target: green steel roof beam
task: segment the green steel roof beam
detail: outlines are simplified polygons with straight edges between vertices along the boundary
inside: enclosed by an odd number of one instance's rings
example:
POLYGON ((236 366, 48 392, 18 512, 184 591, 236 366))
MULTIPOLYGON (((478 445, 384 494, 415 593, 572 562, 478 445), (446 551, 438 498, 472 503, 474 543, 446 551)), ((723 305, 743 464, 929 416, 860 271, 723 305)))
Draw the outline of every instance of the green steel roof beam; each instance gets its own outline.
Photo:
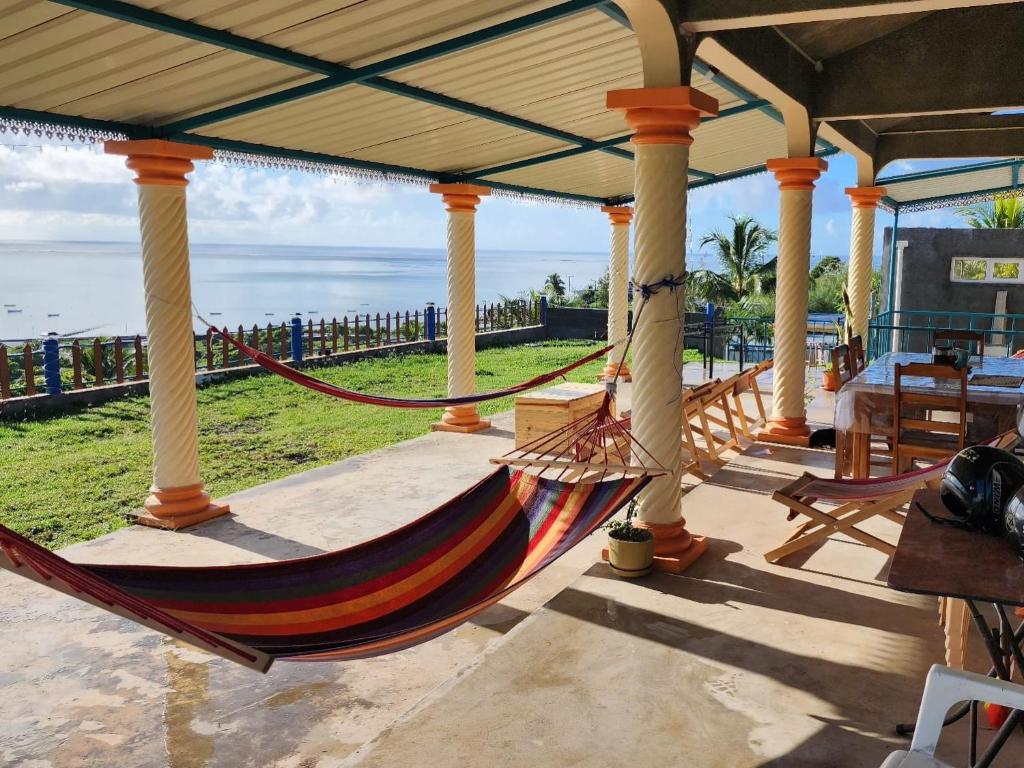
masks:
MULTIPOLYGON (((767 167, 763 164, 746 169, 715 175, 709 179, 688 183, 688 189, 695 189, 717 183, 758 175, 767 171, 767 167)), ((833 146, 829 148, 823 148, 815 152, 815 156, 825 157, 837 154, 841 151, 838 147, 833 146)), ((630 195, 612 199, 608 203, 626 203, 634 201, 634 196, 630 195)))
MULTIPOLYGON (((606 147, 619 145, 629 141, 633 134, 625 134, 610 139, 595 141, 600 147, 576 147, 478 170, 467 173, 466 178, 477 179, 578 155, 606 147)), ((703 123, 709 122, 729 117, 759 108, 766 102, 759 101, 736 106, 722 111, 719 115, 705 119, 703 123)), ((704 178, 712 178, 714 174, 690 167, 690 174, 704 178)))
MULTIPOLYGON (((114 0, 54 0, 58 3, 184 37, 322 74, 341 75, 353 72, 350 68, 204 26, 114 0)), ((579 146, 593 146, 594 140, 550 127, 462 100, 446 96, 421 88, 374 76, 362 81, 366 86, 438 106, 579 146)), ((162 137, 179 139, 187 135, 183 132, 167 130, 171 126, 165 126, 154 133, 162 137)), ((632 153, 617 147, 609 147, 597 150, 625 158, 632 158, 632 153)))
POLYGON ((954 193, 927 198, 904 201, 897 203, 901 212, 914 212, 933 207, 941 207, 943 203, 948 203, 950 207, 954 205, 961 205, 970 203, 972 199, 994 199, 1000 195, 1016 191, 1013 186, 1005 186, 979 190, 973 190, 968 192, 954 193))
POLYGON ((978 171, 993 170, 1003 168, 1012 168, 1015 164, 1019 164, 1019 160, 1011 159, 1007 160, 1001 160, 922 171, 880 178, 876 181, 880 185, 940 178, 978 171))
POLYGON ((569 0, 562 4, 415 50, 359 68, 336 65, 338 71, 321 80, 286 89, 161 126, 168 133, 190 130, 241 116, 352 84, 362 83, 400 69, 432 60, 503 38, 595 8, 608 0, 569 0))
MULTIPOLYGON (((426 182, 455 180, 452 176, 418 168, 366 161, 320 153, 285 148, 194 134, 183 134, 178 140, 226 151, 232 151, 255 156, 320 164, 345 169, 361 170, 383 174, 393 174, 422 180, 426 182)), ((51 126, 72 131, 76 129, 106 133, 123 134, 133 139, 152 138, 152 130, 146 127, 112 121, 101 120, 9 107, 0 107, 0 118, 35 124, 41 128, 51 126)), ((604 199, 537 188, 508 184, 491 184, 496 188, 507 191, 584 203, 604 203, 604 199)))

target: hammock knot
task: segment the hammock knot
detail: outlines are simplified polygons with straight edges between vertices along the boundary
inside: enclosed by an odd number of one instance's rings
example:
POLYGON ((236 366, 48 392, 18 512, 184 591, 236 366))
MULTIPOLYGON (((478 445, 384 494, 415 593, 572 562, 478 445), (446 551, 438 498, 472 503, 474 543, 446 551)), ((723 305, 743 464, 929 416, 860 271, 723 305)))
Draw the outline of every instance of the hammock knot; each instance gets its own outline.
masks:
POLYGON ((639 290, 644 300, 648 300, 652 296, 658 293, 662 288, 668 288, 672 293, 678 288, 685 285, 686 277, 685 272, 679 276, 668 275, 658 282, 640 285, 639 290))

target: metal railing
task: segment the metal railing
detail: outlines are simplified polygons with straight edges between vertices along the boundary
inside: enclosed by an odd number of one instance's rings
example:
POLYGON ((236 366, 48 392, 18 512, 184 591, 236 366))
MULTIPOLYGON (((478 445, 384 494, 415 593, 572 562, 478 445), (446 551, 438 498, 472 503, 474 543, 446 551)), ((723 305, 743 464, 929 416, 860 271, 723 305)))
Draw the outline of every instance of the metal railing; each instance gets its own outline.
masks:
POLYGON ((983 333, 986 355, 1000 355, 1009 356, 1024 348, 1024 314, 1010 314, 915 310, 899 311, 885 311, 869 323, 866 351, 869 359, 874 359, 892 351, 928 353, 932 350, 935 330, 946 329, 970 330, 983 333))

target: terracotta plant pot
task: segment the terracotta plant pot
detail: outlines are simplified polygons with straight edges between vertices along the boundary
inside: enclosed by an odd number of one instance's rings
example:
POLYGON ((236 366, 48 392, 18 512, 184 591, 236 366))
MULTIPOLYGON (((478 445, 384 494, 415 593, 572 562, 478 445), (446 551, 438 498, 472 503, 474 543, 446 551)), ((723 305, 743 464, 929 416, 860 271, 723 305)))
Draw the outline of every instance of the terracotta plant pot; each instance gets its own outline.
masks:
POLYGON ((834 392, 837 390, 837 385, 838 383, 837 376, 834 370, 832 371, 824 371, 822 379, 822 387, 825 391, 834 392))
POLYGON ((608 536, 608 561, 614 573, 622 578, 635 578, 647 575, 652 570, 654 557, 654 542, 653 537, 641 542, 627 541, 608 536))

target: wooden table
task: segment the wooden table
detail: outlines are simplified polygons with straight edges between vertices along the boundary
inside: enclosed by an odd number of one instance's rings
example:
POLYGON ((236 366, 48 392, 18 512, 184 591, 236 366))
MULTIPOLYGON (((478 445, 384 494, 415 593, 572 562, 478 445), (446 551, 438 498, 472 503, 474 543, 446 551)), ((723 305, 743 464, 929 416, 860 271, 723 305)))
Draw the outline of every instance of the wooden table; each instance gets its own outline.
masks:
MULTIPOLYGON (((926 353, 889 353, 880 357, 857 376, 845 384, 836 397, 834 424, 836 431, 846 433, 845 443, 850 452, 849 463, 851 476, 861 478, 869 476, 869 466, 871 435, 891 434, 893 429, 894 369, 896 363, 931 362, 931 355, 926 353)), ((980 442, 1015 426, 1017 407, 1024 399, 1024 384, 1016 387, 981 386, 971 382, 975 377, 992 375, 1024 378, 1024 360, 997 356, 970 359, 972 368, 968 384, 968 443, 980 442)), ((904 378, 904 390, 924 394, 941 392, 959 387, 955 382, 923 378, 904 378)))
MULTIPOLYGON (((935 517, 949 518, 950 514, 934 490, 921 490, 914 495, 887 578, 888 587, 901 591, 962 600, 993 664, 989 674, 1010 680, 1008 659, 1013 659, 1019 669, 1024 670, 1024 622, 1013 628, 1005 606, 1024 606, 1024 563, 1006 540, 988 534, 968 531, 929 520, 922 508, 935 517), (977 603, 991 603, 999 623, 997 631, 992 629, 978 607, 977 603)), ((982 768, 990 764, 1015 727, 1024 728, 1023 713, 1014 710, 981 758, 976 762, 976 727, 971 729, 970 765, 982 768)), ((962 627, 958 617, 946 614, 947 655, 956 650, 952 646, 963 641, 957 636, 962 627)), ((977 709, 976 703, 962 708, 946 719, 948 725, 968 713, 972 714, 972 725, 976 726, 977 709)), ((906 732, 907 726, 901 726, 896 730, 906 732)))
MULTIPOLYGON (((605 384, 565 383, 553 387, 517 396, 515 400, 515 448, 521 448, 596 410, 602 403, 606 389, 605 384)), ((567 443, 548 446, 549 451, 556 452, 565 448, 567 443)))

